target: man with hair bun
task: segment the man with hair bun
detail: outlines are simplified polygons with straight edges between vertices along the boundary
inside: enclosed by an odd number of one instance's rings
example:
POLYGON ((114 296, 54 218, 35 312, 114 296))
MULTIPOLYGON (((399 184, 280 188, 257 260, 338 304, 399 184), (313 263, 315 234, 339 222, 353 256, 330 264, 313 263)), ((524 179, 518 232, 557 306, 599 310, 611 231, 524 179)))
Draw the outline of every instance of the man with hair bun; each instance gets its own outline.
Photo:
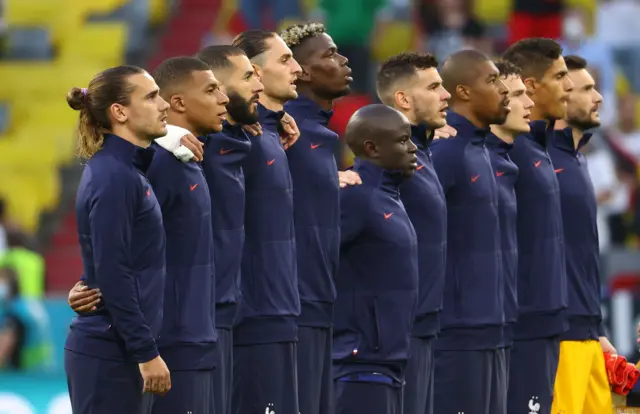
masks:
POLYGON ((152 77, 142 69, 131 66, 119 66, 98 73, 85 89, 73 88, 67 96, 68 105, 80 112, 78 154, 87 161, 77 193, 76 210, 79 238, 86 283, 89 288, 100 288, 102 300, 94 311, 74 317, 65 347, 65 365, 73 413, 81 414, 140 413, 146 408, 143 399, 143 391, 163 395, 171 389, 170 373, 159 353, 156 341, 161 329, 165 274, 165 236, 159 202, 145 175, 154 157, 154 149, 150 147, 152 140, 166 134, 168 104, 160 96, 158 87, 152 77))
POLYGON ((351 74, 347 59, 339 53, 335 44, 321 23, 290 26, 281 33, 281 37, 293 53, 293 57, 301 67, 301 72, 296 82, 297 99, 288 101, 283 108, 299 121, 300 139, 287 153, 293 184, 298 282, 301 304, 301 314, 298 320, 298 388, 300 412, 312 414, 332 414, 333 387, 332 370, 332 328, 333 306, 336 295, 334 283, 338 270, 340 233, 339 186, 358 183, 359 177, 354 172, 339 172, 335 158, 339 143, 339 138, 336 133, 327 128, 332 112, 333 100, 346 95, 350 92, 351 74))

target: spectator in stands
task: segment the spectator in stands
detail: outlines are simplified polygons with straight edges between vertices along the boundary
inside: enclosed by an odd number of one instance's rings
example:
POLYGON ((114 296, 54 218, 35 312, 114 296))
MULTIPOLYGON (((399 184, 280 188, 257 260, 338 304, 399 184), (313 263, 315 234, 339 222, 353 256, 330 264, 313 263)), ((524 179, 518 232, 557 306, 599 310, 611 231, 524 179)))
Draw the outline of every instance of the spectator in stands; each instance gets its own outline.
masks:
POLYGON ((24 298, 19 294, 17 274, 12 268, 0 268, 0 370, 20 370, 24 371, 43 370, 49 368, 52 360, 52 349, 48 318, 40 303, 24 298))
POLYGON ((618 129, 616 135, 616 142, 634 158, 636 163, 640 160, 640 130, 636 119, 637 109, 636 111, 637 104, 635 96, 631 94, 628 94, 621 97, 618 102, 618 114, 619 118, 618 129))
POLYGON ((602 42, 612 49, 615 62, 620 68, 631 85, 633 93, 640 93, 640 31, 635 29, 637 23, 640 19, 640 3, 636 0, 606 0, 598 2, 596 21, 596 35, 602 42))
POLYGON ((452 54, 463 49, 477 49, 487 54, 492 54, 492 41, 485 35, 485 26, 470 14, 464 0, 437 0, 433 2, 421 2, 419 9, 419 16, 427 37, 427 50, 437 56, 440 61, 452 54))
POLYGON ((616 111, 615 105, 617 101, 616 92, 616 71, 613 54, 611 48, 597 37, 591 35, 587 30, 589 18, 587 11, 582 8, 572 8, 566 12, 563 22, 561 43, 564 55, 579 55, 588 61, 590 66, 589 71, 595 76, 599 90, 603 97, 603 103, 600 110, 601 127, 605 128, 613 126, 616 120, 616 111))
POLYGON ((7 235, 7 239, 8 249, 0 259, 0 266, 10 268, 16 271, 20 295, 29 299, 41 299, 44 293, 45 269, 44 260, 42 256, 30 247, 30 241, 28 237, 25 233, 15 230, 10 230, 7 235))
MULTIPOLYGON (((302 18, 301 5, 301 0, 239 0, 238 5, 248 29, 248 30, 261 29, 276 30, 278 24, 286 20, 298 20, 302 18), (267 21, 264 17, 271 18, 267 21)), ((228 1, 223 0, 223 8, 228 1)))
POLYGON ((565 0, 513 0, 513 11, 508 22, 509 30, 509 44, 512 44, 522 39, 532 37, 544 37, 554 39, 558 39, 561 37, 563 12, 565 4, 565 0))
POLYGON ((319 4, 324 14, 327 31, 331 35, 341 54, 348 58, 353 72, 354 81, 351 86, 353 92, 362 94, 373 91, 375 87, 372 76, 371 41, 376 28, 376 15, 386 4, 386 0, 319 0, 319 4))

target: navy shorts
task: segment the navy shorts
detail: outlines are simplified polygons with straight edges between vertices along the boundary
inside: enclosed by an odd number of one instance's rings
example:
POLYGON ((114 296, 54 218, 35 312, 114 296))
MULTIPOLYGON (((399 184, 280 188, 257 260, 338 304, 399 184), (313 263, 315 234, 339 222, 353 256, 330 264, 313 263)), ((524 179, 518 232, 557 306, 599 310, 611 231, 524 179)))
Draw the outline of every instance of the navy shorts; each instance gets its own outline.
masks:
POLYGON ((552 405, 554 384, 559 358, 559 337, 518 341, 514 341, 511 351, 509 376, 508 399, 508 413, 527 412, 530 402, 540 404, 540 410, 535 414, 550 414, 552 405))
POLYGON ((433 351, 433 338, 419 338, 411 337, 410 356, 405 372, 404 403, 404 414, 433 414, 433 382, 434 374, 433 351))
POLYGON ((231 329, 226 329, 217 327, 218 338, 216 352, 216 368, 214 372, 213 385, 213 393, 215 400, 215 414, 231 414, 231 392, 233 377, 233 333, 231 329))
POLYGON ((434 413, 506 414, 506 366, 503 349, 496 350, 473 350, 445 351, 439 350, 435 352, 434 393, 434 413))
POLYGON ((143 381, 136 363, 100 359, 71 351, 65 349, 64 362, 73 414, 108 414, 119 413, 148 414, 150 410, 147 397, 143 397, 143 381))
POLYGON ((333 414, 332 342, 332 333, 331 328, 301 327, 298 332, 298 353, 297 357, 298 389, 300 412, 306 414, 333 414))
POLYGON ((232 405, 234 414, 254 414, 258 413, 299 414, 297 379, 297 344, 293 342, 279 343, 238 346, 234 347, 234 366, 232 398, 232 405))
POLYGON ((336 402, 335 414, 403 414, 403 385, 396 380, 382 374, 366 373, 352 374, 336 379, 334 383, 335 388, 336 402))
POLYGON ((177 371, 171 372, 171 377, 172 389, 164 396, 154 396, 152 414, 174 414, 178 413, 207 414, 215 414, 215 410, 213 390, 213 384, 214 370, 201 371, 177 371))

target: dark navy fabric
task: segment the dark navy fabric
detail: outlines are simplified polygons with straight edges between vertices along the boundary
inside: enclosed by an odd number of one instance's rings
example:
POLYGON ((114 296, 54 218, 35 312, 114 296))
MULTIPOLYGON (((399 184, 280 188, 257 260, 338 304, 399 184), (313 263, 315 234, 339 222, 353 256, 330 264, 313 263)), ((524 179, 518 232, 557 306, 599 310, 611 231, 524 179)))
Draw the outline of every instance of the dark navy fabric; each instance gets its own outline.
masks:
POLYGON ((233 381, 233 337, 232 330, 218 327, 217 329, 218 339, 216 353, 216 367, 213 373, 213 394, 215 398, 215 414, 231 414, 231 397, 233 381))
POLYGON ((166 414, 189 413, 216 414, 215 409, 213 390, 213 370, 202 370, 200 371, 180 371, 171 373, 171 381, 172 389, 164 396, 153 396, 153 405, 152 414, 166 414))
POLYGON ((142 392, 143 382, 137 363, 128 361, 117 361, 97 358, 65 349, 64 361, 70 400, 73 413, 84 414, 110 414, 117 413, 150 414, 151 405, 147 403, 146 399, 142 392))
POLYGON ((485 143, 488 130, 476 128, 470 121, 451 110, 447 117, 447 123, 458 130, 457 136, 449 139, 435 141, 431 146, 434 166, 446 197, 447 209, 447 242, 446 275, 443 310, 441 316, 441 331, 435 345, 436 349, 451 350, 474 350, 493 349, 501 343, 504 320, 504 290, 502 249, 498 205, 499 190, 485 143))
POLYGON ((83 172, 76 199, 76 214, 80 247, 83 263, 84 279, 89 288, 99 288, 102 293, 102 300, 96 311, 76 316, 72 322, 71 329, 65 348, 70 350, 99 358, 136 362, 146 362, 159 355, 156 343, 162 324, 165 277, 165 235, 160 207, 155 194, 145 175, 155 153, 153 148, 143 149, 115 135, 105 134, 103 148, 88 161, 83 172))
POLYGON ((439 316, 442 306, 445 278, 447 235, 447 216, 445 196, 433 165, 432 155, 429 147, 433 138, 433 131, 427 131, 426 125, 412 126, 412 140, 417 147, 418 164, 414 177, 404 182, 400 188, 400 196, 416 232, 418 240, 418 257, 419 285, 418 308, 416 312, 416 318, 413 329, 413 335, 420 338, 428 338, 436 335, 439 330, 439 316))
POLYGON ((335 414, 352 414, 356 413, 379 414, 403 414, 403 398, 402 394, 403 388, 401 383, 388 377, 380 379, 381 375, 366 374, 341 378, 335 381, 336 405, 335 414))
POLYGON ((600 257, 597 224, 597 201, 585 156, 580 152, 581 148, 589 142, 592 134, 586 134, 582 136, 576 149, 571 127, 554 133, 553 143, 549 150, 559 184, 566 256, 566 268, 568 295, 568 308, 569 330, 561 336, 563 340, 581 341, 598 338, 605 335, 602 322, 601 299, 600 257))
POLYGON ((500 406, 499 401, 506 401, 506 387, 497 388, 493 385, 504 381, 506 375, 504 361, 504 354, 501 350, 495 349, 493 350, 471 350, 453 351, 435 350, 435 356, 434 413, 462 413, 485 414, 506 414, 504 406, 500 406))
POLYGON ((338 170, 335 157, 339 141, 338 135, 326 127, 333 112, 323 110, 319 105, 301 94, 296 100, 288 101, 285 105, 285 111, 295 118, 301 135, 298 141, 286 151, 293 182, 293 191, 298 277, 301 307, 301 314, 298 322, 298 326, 331 327, 333 306, 336 295, 334 281, 338 269, 340 236, 340 220, 338 170))
POLYGON ((254 414, 258 413, 281 414, 300 414, 298 401, 297 356, 297 342, 292 342, 238 346, 234 347, 234 381, 232 393, 232 408, 234 414, 254 414))
POLYGON ((215 344, 217 337, 215 326, 215 286, 214 251, 211 227, 211 209, 209 189, 200 165, 194 162, 185 163, 177 159, 171 152, 154 145, 156 154, 147 172, 147 176, 154 190, 162 211, 166 240, 166 274, 164 294, 164 315, 162 328, 157 343, 163 359, 172 373, 184 370, 212 370, 215 365, 215 344))
POLYGON ((348 187, 341 190, 341 253, 339 274, 336 282, 338 292, 334 320, 334 376, 338 377, 355 372, 379 372, 402 381, 409 354, 410 339, 417 304, 418 276, 417 237, 399 196, 399 186, 405 180, 401 172, 384 170, 370 162, 356 158, 353 168, 362 178, 362 185, 348 187))
POLYGON ((243 164, 246 187, 245 226, 245 241, 242 259, 242 288, 241 321, 234 329, 234 344, 241 345, 297 341, 297 319, 300 314, 300 305, 298 289, 293 200, 293 186, 287 156, 282 146, 276 126, 283 114, 271 111, 260 105, 258 107, 263 134, 253 138, 251 150, 243 164))
POLYGON ((433 348, 434 338, 423 338, 413 337, 411 340, 411 355, 406 370, 406 383, 404 389, 404 405, 403 403, 404 414, 434 414, 433 408, 434 372, 434 353, 433 348))
POLYGON ((516 190, 518 217, 517 229, 518 233, 518 278, 517 282, 519 317, 514 327, 514 339, 526 339, 552 337, 566 331, 568 327, 566 319, 567 295, 567 287, 565 265, 565 250, 560 199, 560 191, 553 164, 547 151, 549 139, 553 132, 553 124, 548 125, 546 121, 536 121, 531 123, 531 132, 516 137, 513 148, 509 153, 510 158, 519 167, 519 175, 516 184, 516 190))
POLYGON ((245 234, 244 228, 245 212, 245 179, 242 165, 251 148, 251 141, 240 125, 232 125, 225 123, 222 132, 201 138, 204 144, 204 159, 201 165, 210 190, 212 211, 212 228, 214 244, 214 257, 216 273, 216 327, 231 328, 235 322, 237 315, 237 304, 240 299, 240 273, 245 234))
POLYGON ((527 412, 533 411, 532 407, 539 403, 537 414, 551 414, 551 409, 553 397, 553 392, 559 356, 559 338, 548 338, 514 341, 511 351, 510 359, 508 395, 508 413, 527 412))
POLYGON ((518 320, 517 289, 518 264, 517 227, 517 201, 515 191, 515 186, 518 176, 518 168, 511 160, 508 154, 513 146, 490 133, 487 137, 487 145, 490 150, 490 158, 495 174, 499 192, 499 218, 500 222, 504 281, 504 311, 505 315, 504 342, 500 345, 506 347, 512 344, 512 325, 518 320))
POLYGON ((300 412, 312 414, 333 414, 333 404, 334 398, 333 394, 332 355, 332 332, 331 328, 299 327, 299 333, 297 362, 298 370, 298 389, 300 412))

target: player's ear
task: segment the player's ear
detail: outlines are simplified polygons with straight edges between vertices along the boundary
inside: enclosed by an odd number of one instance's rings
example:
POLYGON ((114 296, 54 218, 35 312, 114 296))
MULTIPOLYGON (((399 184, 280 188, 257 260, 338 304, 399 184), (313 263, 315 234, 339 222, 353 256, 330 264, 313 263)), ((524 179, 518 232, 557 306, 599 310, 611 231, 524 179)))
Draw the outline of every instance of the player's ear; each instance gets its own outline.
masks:
POLYGON ((409 110, 410 108, 410 103, 411 105, 410 99, 404 91, 396 91, 394 95, 394 101, 398 108, 403 108, 401 109, 409 110))
POLYGON ((371 140, 365 140, 363 144, 363 148, 365 155, 369 158, 378 158, 379 156, 379 152, 377 146, 375 142, 371 140))
POLYGON ((465 101, 469 100, 471 95, 469 86, 463 85, 457 85, 455 89, 455 92, 458 98, 464 101, 465 101))
POLYGON ((538 83, 536 79, 532 77, 526 77, 528 78, 523 78, 523 82, 526 88, 526 91, 529 96, 534 95, 538 86, 538 83))
POLYGON ((128 115, 124 106, 116 103, 113 103, 109 108, 109 112, 111 116, 116 122, 120 123, 124 123, 128 120, 128 115))
POLYGON ((186 107, 184 99, 181 95, 172 95, 169 100, 169 103, 171 107, 171 109, 177 112, 182 113, 186 111, 186 107))

